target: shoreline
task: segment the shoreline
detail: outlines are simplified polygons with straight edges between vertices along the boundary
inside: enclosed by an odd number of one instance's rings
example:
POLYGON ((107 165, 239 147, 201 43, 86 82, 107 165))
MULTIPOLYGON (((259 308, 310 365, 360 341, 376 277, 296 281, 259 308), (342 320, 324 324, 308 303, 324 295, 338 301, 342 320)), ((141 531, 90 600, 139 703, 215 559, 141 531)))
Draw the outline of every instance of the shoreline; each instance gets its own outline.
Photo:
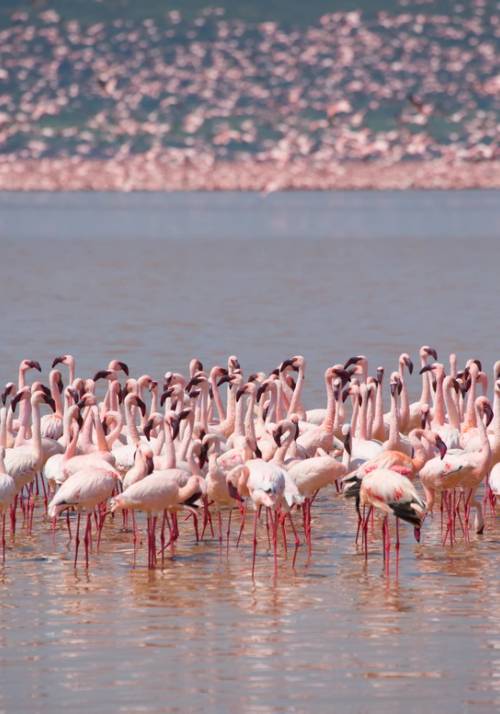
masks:
POLYGON ((251 191, 267 193, 278 191, 385 190, 451 190, 500 189, 500 160, 458 162, 446 160, 391 162, 385 161, 329 163, 322 163, 304 159, 287 162, 263 162, 252 159, 230 162, 213 162, 202 156, 199 161, 173 162, 167 155, 150 159, 143 155, 122 159, 94 160, 77 157, 46 159, 17 159, 12 156, 0 158, 0 191, 45 191, 50 192, 73 191, 111 191, 118 192, 141 191, 200 191, 204 192, 227 191, 251 191))

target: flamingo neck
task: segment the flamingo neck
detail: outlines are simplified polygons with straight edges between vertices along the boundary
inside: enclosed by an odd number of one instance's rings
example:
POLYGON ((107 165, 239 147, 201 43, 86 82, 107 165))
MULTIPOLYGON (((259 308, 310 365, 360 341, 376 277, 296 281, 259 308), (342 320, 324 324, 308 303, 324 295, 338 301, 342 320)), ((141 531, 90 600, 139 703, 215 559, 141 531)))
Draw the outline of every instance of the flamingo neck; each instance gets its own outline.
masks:
POLYGON ((458 411, 453 392, 453 386, 450 380, 444 389, 444 398, 446 410, 448 417, 449 424, 454 428, 460 430, 460 420, 458 411))
POLYGON ((333 429, 335 414, 335 405, 336 405, 333 388, 332 381, 329 377, 325 377, 325 387, 327 394, 327 404, 325 417, 321 425, 321 429, 329 433, 333 433, 333 429))
POLYGON ((385 448, 390 449, 399 450, 400 446, 399 429, 399 416, 397 396, 395 395, 391 395, 391 408, 390 413, 389 434, 389 438, 385 448))
POLYGON ((443 387, 444 373, 440 373, 437 379, 436 390, 434 404, 434 413, 432 423, 433 427, 445 425, 445 405, 443 387))
POLYGON ((301 419, 305 419, 306 416, 304 407, 301 400, 304 380, 305 376, 304 371, 304 367, 300 365, 296 385, 292 395, 288 411, 287 416, 290 416, 295 413, 299 415, 301 419))
POLYGON ((226 419, 226 415, 219 389, 217 384, 217 380, 215 375, 210 375, 210 383, 212 388, 213 400, 215 403, 219 419, 219 423, 224 421, 226 419))
POLYGON ((402 431, 406 430, 407 425, 409 421, 410 416, 409 399, 408 392, 405 380, 404 373, 404 365, 400 362, 399 368, 399 372, 401 380, 402 388, 400 396, 399 409, 399 413, 402 431))

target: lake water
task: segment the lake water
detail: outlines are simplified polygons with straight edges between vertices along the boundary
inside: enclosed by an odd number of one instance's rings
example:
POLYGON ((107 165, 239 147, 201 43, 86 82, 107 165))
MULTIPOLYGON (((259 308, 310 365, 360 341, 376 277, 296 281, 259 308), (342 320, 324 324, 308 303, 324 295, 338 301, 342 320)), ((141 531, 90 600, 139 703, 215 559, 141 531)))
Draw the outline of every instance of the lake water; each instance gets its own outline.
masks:
MULTIPOLYGON (((0 381, 15 380, 20 358, 38 359, 46 371, 53 357, 68 351, 77 357, 77 373, 89 375, 115 357, 126 361, 134 374, 148 372, 159 379, 167 369, 185 369, 189 358, 199 356, 208 366, 236 353, 245 371, 270 370, 285 357, 301 353, 308 359, 306 406, 322 406, 324 399, 321 374, 328 365, 360 353, 368 354, 370 365, 395 369, 399 352, 408 351, 416 358, 420 344, 436 346, 443 360, 454 350, 461 361, 479 356, 489 368, 499 356, 500 193, 496 192, 330 193, 326 194, 218 195, 0 194, 0 298, 1 302, 0 381)), ((196 546, 190 523, 181 523, 181 540, 175 560, 167 557, 164 568, 148 573, 143 550, 133 570, 130 534, 120 532, 119 522, 108 523, 101 553, 93 554, 90 571, 74 573, 64 529, 54 537, 38 511, 33 539, 21 531, 0 572, 0 711, 49 712, 70 708, 74 711, 167 712, 419 712, 438 708, 444 713, 493 711, 500 706, 500 528, 490 515, 484 536, 452 548, 440 546, 439 522, 426 522, 420 546, 405 527, 398 572, 393 561, 389 578, 383 573, 379 527, 376 523, 367 564, 354 547, 355 519, 352 504, 324 492, 313 508, 313 558, 300 551, 295 572, 282 556, 276 580, 264 533, 260 541, 255 583, 251 578, 250 528, 240 548, 222 549, 211 537, 196 546)), ((419 394, 419 376, 413 375, 412 393, 419 394)))

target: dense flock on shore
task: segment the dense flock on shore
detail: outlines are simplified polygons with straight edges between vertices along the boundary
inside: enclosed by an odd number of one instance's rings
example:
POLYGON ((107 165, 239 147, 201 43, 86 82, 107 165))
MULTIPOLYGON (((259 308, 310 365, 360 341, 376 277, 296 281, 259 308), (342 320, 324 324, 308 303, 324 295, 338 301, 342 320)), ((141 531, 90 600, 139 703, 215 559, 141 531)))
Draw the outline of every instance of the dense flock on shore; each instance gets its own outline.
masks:
POLYGON ((235 356, 206 370, 198 358, 191 359, 187 373, 166 372, 161 382, 146 374, 131 378, 127 364, 116 359, 90 377, 78 377, 74 357, 65 354, 53 359, 47 385, 37 379, 29 385, 27 376, 42 371, 39 362, 25 358, 19 365, 17 382, 8 382, 1 393, 0 424, 0 513, 2 517, 2 554, 15 549, 19 528, 34 539, 44 528, 56 537, 74 540, 74 564, 77 568, 82 530, 87 568, 91 552, 116 528, 125 528, 134 544, 134 565, 144 543, 150 568, 164 565, 166 557, 173 557, 180 537, 224 543, 226 548, 251 545, 253 575, 259 544, 264 537, 273 553, 275 572, 281 559, 294 567, 301 548, 313 558, 315 499, 334 498, 337 509, 357 508, 358 522, 354 548, 368 555, 369 545, 376 537, 381 520, 385 568, 389 569, 392 538, 399 556, 399 521, 410 523, 419 542, 429 521, 440 519, 442 547, 480 537, 485 528, 485 510, 495 508, 495 495, 500 493, 500 360, 493 367, 492 390, 480 360, 473 358, 459 369, 455 355, 450 355, 449 368, 439 362, 436 350, 426 345, 419 350, 421 394, 415 402, 410 401, 408 380, 415 369, 410 354, 403 353, 387 376, 383 367, 370 371, 366 356, 358 355, 328 367, 324 374, 325 402, 306 410, 303 396, 306 362, 302 355, 287 358, 273 371, 246 374, 235 356), (47 404, 51 413, 40 414, 47 404))
MULTIPOLYGON (((110 170, 104 174, 107 188, 260 188, 259 166, 270 168, 264 187, 313 187, 298 181, 309 170, 317 188, 350 183, 337 166, 347 164, 362 174, 366 160, 404 167, 411 159, 428 163, 427 184, 432 185, 450 164, 498 160, 498 96, 500 84, 496 54, 500 23, 489 2, 477 0, 447 15, 403 8, 396 14, 381 11, 376 18, 357 11, 328 13, 309 26, 293 27, 275 22, 254 23, 225 17, 223 9, 207 9, 185 20, 179 11, 139 21, 123 16, 107 22, 88 22, 60 17, 54 9, 12 12, 7 26, 0 29, 0 188, 33 188, 34 173, 41 188, 62 188, 81 171, 78 187, 101 188, 97 162, 109 161, 110 170), (32 163, 46 161, 46 171, 32 163)), ((488 184, 485 171, 476 184, 488 184)), ((464 183, 466 172, 457 179, 458 186, 464 183)))

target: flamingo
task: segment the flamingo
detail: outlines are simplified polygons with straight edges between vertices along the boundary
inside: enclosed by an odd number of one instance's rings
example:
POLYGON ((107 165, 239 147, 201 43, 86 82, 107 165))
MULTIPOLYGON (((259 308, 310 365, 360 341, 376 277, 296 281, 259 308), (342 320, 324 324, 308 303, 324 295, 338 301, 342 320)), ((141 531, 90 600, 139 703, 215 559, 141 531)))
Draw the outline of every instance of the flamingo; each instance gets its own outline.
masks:
POLYGON ((6 510, 12 506, 16 493, 16 485, 14 479, 6 471, 4 463, 5 453, 5 449, 2 445, 0 448, 0 513, 2 520, 2 562, 5 563, 5 552, 6 548, 5 529, 6 510))
MULTIPOLYGON (((362 525, 365 547, 365 557, 367 553, 367 529, 370 516, 373 508, 380 510, 384 515, 383 525, 384 557, 387 566, 390 552, 390 540, 387 516, 392 513, 399 519, 406 521, 414 526, 415 539, 420 542, 420 531, 426 510, 426 503, 419 495, 411 481, 404 476, 389 469, 379 468, 366 475, 361 482, 354 484, 344 492, 346 497, 356 497, 356 507, 361 520, 360 506, 368 507, 368 513, 362 525)), ((399 529, 395 548, 399 551, 399 529)))
MULTIPOLYGON (((110 498, 115 489, 119 474, 111 465, 101 461, 101 464, 90 464, 73 473, 62 485, 49 503, 48 512, 49 517, 55 519, 63 510, 73 507, 77 509, 77 525, 76 529, 74 567, 77 567, 79 545, 80 521, 82 512, 87 511, 87 520, 84 538, 86 569, 89 565, 89 546, 91 534, 91 521, 92 513, 96 507, 105 502, 110 498)), ((99 525, 99 535, 101 533, 104 517, 102 513, 99 525)))

